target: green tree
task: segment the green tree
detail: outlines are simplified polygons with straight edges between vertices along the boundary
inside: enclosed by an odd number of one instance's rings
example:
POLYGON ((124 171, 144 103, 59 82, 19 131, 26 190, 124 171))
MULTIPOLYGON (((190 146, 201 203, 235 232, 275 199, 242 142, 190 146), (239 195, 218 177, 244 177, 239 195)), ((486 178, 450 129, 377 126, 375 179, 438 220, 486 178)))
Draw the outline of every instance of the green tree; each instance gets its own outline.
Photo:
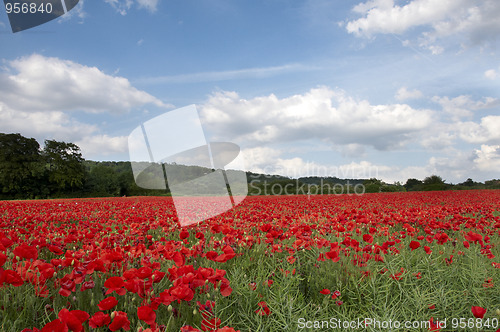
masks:
POLYGON ((426 185, 444 184, 446 182, 440 176, 436 175, 432 175, 427 177, 423 180, 423 184, 426 185))
POLYGON ((53 140, 45 140, 45 146, 42 153, 48 169, 48 180, 56 191, 67 191, 82 188, 85 177, 84 159, 78 146, 72 143, 61 142, 53 140))
POLYGON ((26 198, 32 198, 40 192, 40 188, 38 180, 43 176, 39 143, 33 138, 27 138, 19 134, 8 134, 0 133, 0 184, 1 192, 9 197, 26 198))
POLYGON ((365 187, 365 192, 368 193, 373 193, 380 192, 383 185, 383 181, 375 178, 370 178, 369 180, 365 180, 363 183, 363 184, 365 187))
POLYGON ((444 181, 440 176, 434 175, 432 175, 427 177, 423 180, 423 184, 421 190, 428 191, 441 190, 445 190, 449 189, 453 187, 453 185, 449 185, 445 183, 445 179, 444 181))
POLYGON ((408 179, 404 185, 404 186, 407 191, 418 190, 417 188, 422 186, 422 181, 414 178, 409 178, 411 179, 408 179))
POLYGON ((114 168, 110 166, 103 164, 98 164, 96 167, 92 167, 88 175, 88 180, 86 184, 88 189, 92 195, 101 196, 116 196, 120 195, 120 185, 119 181, 118 174, 114 168))

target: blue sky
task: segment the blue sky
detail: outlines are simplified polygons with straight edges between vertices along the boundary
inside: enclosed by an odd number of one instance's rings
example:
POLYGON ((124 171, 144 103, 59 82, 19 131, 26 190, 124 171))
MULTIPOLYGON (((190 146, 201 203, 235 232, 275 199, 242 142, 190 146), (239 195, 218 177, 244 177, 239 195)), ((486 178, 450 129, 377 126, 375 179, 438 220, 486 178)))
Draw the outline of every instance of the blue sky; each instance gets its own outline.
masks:
POLYGON ((479 181, 500 177, 500 19, 500 3, 495 0, 377 0, 367 1, 285 0, 249 1, 213 0, 179 1, 157 0, 80 0, 79 5, 65 16, 29 30, 12 34, 5 11, 0 7, 0 132, 17 132, 43 143, 44 139, 66 140, 78 144, 86 158, 96 160, 128 160, 127 137, 139 124, 175 108, 196 104, 210 141, 233 141, 241 146, 248 170, 297 176, 317 174, 344 177, 376 177, 391 182, 437 174, 453 184, 470 178, 479 181))

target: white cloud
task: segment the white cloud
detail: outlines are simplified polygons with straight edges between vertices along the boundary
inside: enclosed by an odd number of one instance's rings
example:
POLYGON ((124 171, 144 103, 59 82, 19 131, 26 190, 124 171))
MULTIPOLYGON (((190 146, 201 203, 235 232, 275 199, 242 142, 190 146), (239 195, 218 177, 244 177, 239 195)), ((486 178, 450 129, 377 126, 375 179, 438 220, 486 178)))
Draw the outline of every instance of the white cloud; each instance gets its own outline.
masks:
POLYGON ((409 99, 418 99, 423 97, 423 93, 420 91, 416 89, 412 90, 409 90, 405 87, 401 87, 397 92, 397 93, 395 97, 396 99, 401 101, 409 99))
POLYGON ((148 104, 163 107, 167 106, 156 98, 135 88, 124 78, 107 75, 97 68, 89 67, 73 62, 34 54, 30 56, 7 62, 0 75, 0 132, 18 132, 25 136, 34 137, 42 144, 45 139, 53 139, 74 142, 81 147, 84 156, 107 155, 126 152, 126 138, 101 134, 99 126, 77 120, 69 114, 78 110, 95 113, 110 113, 121 114, 148 104))
POLYGON ((476 101, 471 99, 471 96, 465 95, 461 95, 454 98, 434 96, 432 99, 435 102, 441 105, 444 111, 452 116, 452 119, 457 120, 463 117, 470 117, 473 115, 473 111, 492 108, 500 106, 500 100, 495 98, 489 97, 484 98, 482 101, 476 101))
POLYGON ((485 71, 484 76, 489 79, 491 80, 495 80, 498 76, 498 72, 494 69, 490 69, 490 70, 485 71))
POLYGON ((453 132, 453 128, 448 125, 437 125, 433 128, 439 130, 429 130, 429 134, 423 136, 420 141, 420 144, 427 149, 432 150, 443 150, 448 148, 452 146, 457 136, 453 132))
POLYGON ((92 134, 97 129, 95 126, 79 122, 73 119, 63 112, 59 111, 41 111, 29 112, 12 109, 0 101, 0 132, 19 132, 36 138, 41 141, 47 138, 54 138, 61 139, 74 138, 92 134))
POLYGON ((415 109, 405 104, 372 105, 366 100, 357 101, 347 95, 342 91, 322 87, 311 90, 304 94, 300 94, 281 99, 273 95, 248 99, 240 98, 236 92, 218 92, 211 96, 207 102, 200 107, 203 120, 217 139, 224 139, 254 146, 269 143, 289 142, 313 139, 327 142, 332 145, 341 145, 356 144, 372 146, 380 150, 384 150, 402 146, 410 139, 411 135, 424 129, 432 123, 432 111, 415 109))
POLYGON ((456 126, 458 129, 460 137, 465 141, 470 143, 487 144, 500 144, 500 116, 489 115, 482 118, 480 123, 470 122, 465 122, 457 123, 456 126))
POLYGON ((412 0, 403 5, 395 5, 393 0, 374 0, 362 3, 354 7, 353 11, 363 17, 346 22, 346 30, 354 35, 368 37, 378 34, 402 34, 416 28, 423 29, 420 39, 420 46, 430 49, 434 53, 441 53, 443 49, 437 42, 449 37, 456 37, 462 41, 457 44, 486 44, 497 41, 500 30, 500 3, 496 0, 412 0))
POLYGON ((474 160, 475 165, 480 171, 493 172, 498 173, 500 170, 500 145, 481 145, 480 149, 475 151, 476 158, 474 160))
POLYGON ((113 154, 122 154, 127 152, 129 150, 127 148, 128 136, 119 136, 113 137, 106 135, 93 135, 91 136, 87 136, 75 142, 81 148, 84 153, 84 158, 91 158, 94 156, 98 156, 100 157, 113 154))
POLYGON ((90 67, 62 59, 34 54, 8 62, 8 72, 0 73, 0 99, 13 109, 27 111, 58 111, 81 110, 92 112, 107 112, 124 113, 133 108, 148 104, 153 104, 160 107, 168 106, 146 92, 134 88, 127 79, 120 77, 114 77, 104 73, 96 67, 90 67))

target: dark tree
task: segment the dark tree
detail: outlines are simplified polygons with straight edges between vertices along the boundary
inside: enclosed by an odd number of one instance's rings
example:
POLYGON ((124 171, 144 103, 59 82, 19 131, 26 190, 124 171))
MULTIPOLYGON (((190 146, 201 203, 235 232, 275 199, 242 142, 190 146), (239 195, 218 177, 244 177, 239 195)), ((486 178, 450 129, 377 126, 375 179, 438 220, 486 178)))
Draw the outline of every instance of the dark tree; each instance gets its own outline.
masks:
POLYGON ((427 185, 444 184, 446 182, 440 176, 434 175, 432 175, 427 177, 423 180, 423 182, 426 186, 427 185))
POLYGON ((48 177, 51 184, 56 191, 67 191, 82 188, 85 177, 84 159, 81 154, 80 149, 78 146, 72 143, 61 142, 53 140, 46 140, 43 155, 48 171, 48 177))
POLYGON ((408 191, 410 191, 416 188, 420 185, 422 185, 422 181, 414 178, 409 178, 404 185, 405 189, 408 191))
POLYGON ((38 182, 42 175, 40 148, 39 143, 33 138, 26 138, 19 134, 6 134, 0 133, 0 181, 1 193, 21 198, 31 198, 39 191, 38 182))

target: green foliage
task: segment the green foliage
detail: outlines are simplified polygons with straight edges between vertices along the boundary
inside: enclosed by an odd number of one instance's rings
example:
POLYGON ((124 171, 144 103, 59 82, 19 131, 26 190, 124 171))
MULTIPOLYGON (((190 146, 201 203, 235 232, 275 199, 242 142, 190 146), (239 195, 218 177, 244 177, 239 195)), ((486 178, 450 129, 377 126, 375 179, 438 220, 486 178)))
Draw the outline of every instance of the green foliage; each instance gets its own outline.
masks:
POLYGON ((31 198, 38 194, 38 190, 32 190, 36 187, 36 183, 43 175, 43 170, 41 166, 41 160, 40 147, 37 141, 33 138, 28 138, 24 137, 19 134, 6 134, 0 133, 0 184, 1 188, 0 195, 9 196, 16 198, 31 198))
POLYGON ((440 185, 445 183, 445 182, 440 176, 434 175, 432 175, 427 177, 423 180, 423 184, 426 185, 440 185))
POLYGON ((46 140, 42 155, 47 166, 48 172, 48 177, 49 181, 52 186, 54 191, 64 191, 73 190, 78 188, 82 188, 85 178, 85 170, 83 164, 84 159, 78 146, 72 143, 61 142, 53 140, 46 140))

